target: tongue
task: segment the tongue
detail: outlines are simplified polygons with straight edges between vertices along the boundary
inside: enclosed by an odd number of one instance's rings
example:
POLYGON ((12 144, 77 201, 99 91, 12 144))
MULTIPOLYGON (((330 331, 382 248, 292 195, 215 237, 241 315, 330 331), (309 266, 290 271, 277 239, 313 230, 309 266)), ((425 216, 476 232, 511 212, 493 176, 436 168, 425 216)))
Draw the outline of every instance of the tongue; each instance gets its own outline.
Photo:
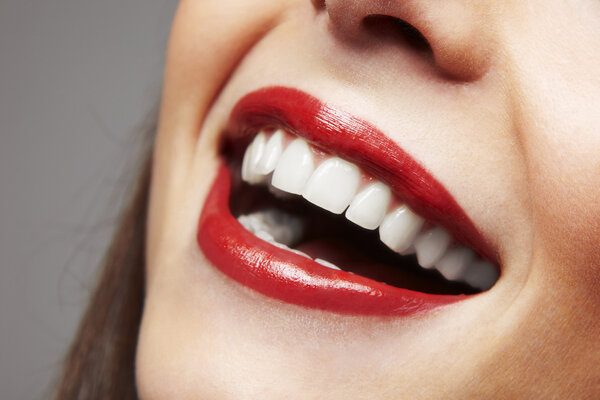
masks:
MULTIPOLYGON (((306 242, 296 246, 295 248, 310 255, 314 259, 318 258, 326 260, 341 267, 348 269, 350 265, 356 263, 356 257, 360 255, 338 240, 332 239, 321 239, 306 242)), ((361 254, 359 258, 363 259, 364 258, 361 254)), ((369 262, 366 260, 360 260, 364 262, 369 262)))
POLYGON ((314 259, 319 258, 330 262, 336 265, 343 270, 396 286, 410 289, 419 290, 419 286, 423 285, 423 279, 415 279, 417 274, 410 270, 410 268, 399 266, 395 267, 379 263, 352 248, 346 244, 338 240, 332 239, 321 239, 307 242, 295 247, 308 254, 314 259))
POLYGON ((333 239, 320 239, 305 242, 294 247, 297 249, 308 254, 314 259, 319 258, 334 264, 343 270, 394 286, 422 292, 455 294, 464 293, 464 288, 460 288, 438 276, 433 272, 425 270, 419 267, 415 268, 416 262, 414 256, 398 257, 398 265, 387 265, 374 259, 339 240, 333 239))

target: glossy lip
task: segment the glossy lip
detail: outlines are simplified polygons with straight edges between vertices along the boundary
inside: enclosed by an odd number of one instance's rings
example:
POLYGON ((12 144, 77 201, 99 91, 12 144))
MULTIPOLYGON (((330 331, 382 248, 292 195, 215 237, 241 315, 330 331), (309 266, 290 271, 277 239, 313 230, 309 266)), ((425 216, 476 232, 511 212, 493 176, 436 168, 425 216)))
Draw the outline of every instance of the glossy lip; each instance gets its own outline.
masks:
MULTIPOLYGON (((265 295, 298 305, 346 314, 405 316, 426 311, 470 297, 465 295, 435 295, 395 287, 344 271, 332 270, 304 257, 276 247, 258 238, 243 228, 229 211, 229 198, 231 187, 231 175, 226 166, 222 165, 207 198, 200 218, 197 239, 202 252, 221 271, 238 282, 265 295)), ((304 138, 314 146, 352 162, 391 187, 396 196, 424 218, 447 229, 458 240, 468 245, 488 259, 495 260, 494 252, 459 205, 441 184, 394 142, 370 124, 298 90, 284 87, 267 87, 244 96, 233 109, 224 137, 228 140, 240 140, 256 133, 258 129, 266 127, 281 127, 304 138)))

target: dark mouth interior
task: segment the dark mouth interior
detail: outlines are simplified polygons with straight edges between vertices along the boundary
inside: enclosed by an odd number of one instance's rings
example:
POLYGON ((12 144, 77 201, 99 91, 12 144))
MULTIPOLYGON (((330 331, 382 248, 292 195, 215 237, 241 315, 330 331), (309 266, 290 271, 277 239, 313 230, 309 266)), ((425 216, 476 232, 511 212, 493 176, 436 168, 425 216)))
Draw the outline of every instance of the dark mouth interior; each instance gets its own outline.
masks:
POLYGON ((370 231, 362 228, 349 221, 343 215, 336 215, 311 204, 300 196, 291 195, 283 200, 270 193, 266 185, 249 185, 240 179, 240 166, 238 161, 230 164, 232 179, 232 192, 230 198, 230 208, 234 217, 268 209, 276 209, 301 218, 306 226, 302 239, 292 247, 310 255, 313 259, 321 258, 337 265, 340 269, 397 287, 433 294, 472 294, 478 291, 463 283, 446 281, 436 270, 426 270, 419 266, 414 255, 402 256, 392 251, 380 241, 377 230, 370 231))

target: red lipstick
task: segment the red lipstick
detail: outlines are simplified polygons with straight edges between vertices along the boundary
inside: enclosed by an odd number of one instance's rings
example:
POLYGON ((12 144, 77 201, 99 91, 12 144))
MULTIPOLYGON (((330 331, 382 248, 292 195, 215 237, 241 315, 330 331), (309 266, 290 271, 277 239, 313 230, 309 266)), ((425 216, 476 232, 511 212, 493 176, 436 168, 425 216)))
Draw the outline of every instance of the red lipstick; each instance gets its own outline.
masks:
MULTIPOLYGON (((222 166, 205 203, 200 219, 197 237, 199 246, 207 258, 219 269, 234 280, 265 295, 302 306, 349 314, 405 316, 425 311, 464 299, 466 295, 443 295, 429 294, 395 287, 347 272, 329 269, 309 259, 274 246, 256 237, 241 226, 228 209, 232 178, 228 169, 222 166)), ((430 222, 443 226, 458 240, 468 245, 485 257, 495 254, 466 214, 442 185, 394 142, 370 124, 296 89, 280 87, 270 87, 253 92, 242 98, 233 109, 225 135, 228 140, 241 140, 267 126, 281 127, 303 138, 316 147, 354 163, 370 174, 390 186, 397 197, 430 222)))

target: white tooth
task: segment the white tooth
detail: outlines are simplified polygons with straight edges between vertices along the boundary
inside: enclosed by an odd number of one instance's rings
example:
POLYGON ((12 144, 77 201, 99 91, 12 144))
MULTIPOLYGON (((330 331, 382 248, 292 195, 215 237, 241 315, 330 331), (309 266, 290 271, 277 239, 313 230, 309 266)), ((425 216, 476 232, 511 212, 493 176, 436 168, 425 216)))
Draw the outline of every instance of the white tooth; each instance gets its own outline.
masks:
POLYGON ((275 240, 273 236, 267 232, 262 230, 260 230, 256 232, 255 231, 254 235, 263 240, 269 242, 274 242, 275 240))
POLYGON ((238 221, 249 231, 253 233, 260 238, 264 240, 273 241, 287 245, 292 245, 298 241, 302 236, 304 227, 301 219, 297 217, 275 209, 269 209, 260 211, 245 215, 238 216, 238 221))
POLYGON ((262 224, 261 219, 260 213, 251 213, 253 214, 239 216, 237 219, 244 228, 252 233, 256 234, 256 232, 263 230, 264 232, 264 224, 262 224))
POLYGON ((474 260, 475 256, 474 252, 470 249, 465 247, 460 247, 448 250, 440 260, 435 264, 435 268, 448 280, 461 280, 464 276, 468 266, 474 260))
POLYGON ((379 234, 381 241, 394 251, 401 253, 407 251, 413 243, 414 239, 421 228, 423 224, 424 220, 420 217, 412 212, 407 206, 403 205, 388 213, 379 227, 379 234))
POLYGON ((314 261, 326 267, 336 270, 342 270, 334 264, 322 259, 318 258, 317 257, 314 261))
POLYGON ((285 200, 290 199, 295 197, 295 195, 288 193, 276 188, 270 183, 268 183, 268 189, 271 194, 280 199, 285 200))
POLYGON ((474 287, 482 290, 486 290, 492 287, 497 280, 499 275, 497 270, 491 262, 484 260, 479 260, 470 264, 465 272, 464 281, 474 287))
POLYGON ((266 138, 263 132, 257 134, 253 141, 246 150, 242 164, 242 179, 249 183, 260 183, 265 177, 257 171, 257 165, 264 151, 266 138))
POLYGON ((312 258, 307 254, 299 250, 297 250, 292 248, 288 248, 289 252, 290 250, 291 252, 304 257, 312 260, 312 258))
POLYGON ((254 233, 252 226, 248 220, 245 215, 242 215, 237 218, 238 222, 249 232, 254 233))
POLYGON ((304 228, 301 219, 295 216, 273 209, 274 210, 269 210, 265 213, 264 224, 268 227, 268 231, 274 238, 278 242, 290 246, 294 244, 302 237, 304 228))
POLYGON ((286 192, 297 194, 302 194, 306 183, 310 177, 314 170, 314 160, 310 149, 307 143, 303 140, 299 138, 291 142, 284 151, 279 160, 273 174, 272 181, 272 185, 277 188, 286 192))
POLYGON ((354 165, 335 156, 324 161, 314 172, 308 181, 304 190, 303 197, 312 203, 333 213, 338 214, 342 213, 349 204, 356 192, 360 179, 360 170, 354 165))
POLYGON ((252 142, 246 149, 243 158, 241 172, 242 180, 247 182, 249 179, 249 166, 250 160, 252 157, 252 142))
POLYGON ((418 262, 422 267, 429 268, 433 266, 445 253, 452 238, 445 230, 439 227, 436 227, 421 235, 416 239, 414 244, 417 255, 418 262))
POLYGON ((266 143, 265 147, 261 157, 257 163, 256 170, 259 173, 263 175, 267 175, 274 170, 281 155, 283 150, 283 130, 277 130, 269 139, 266 143))
POLYGON ((380 182, 376 182, 368 186, 355 196, 345 214, 347 219, 366 229, 375 229, 380 225, 384 218, 391 198, 391 192, 388 186, 380 182))
POLYGON ((270 242, 270 243, 279 248, 285 249, 288 250, 293 250, 286 245, 281 243, 279 243, 275 241, 270 242))
POLYGON ((312 258, 307 254, 299 250, 298 250, 291 248, 284 244, 276 242, 277 241, 271 241, 270 243, 279 248, 284 249, 293 253, 304 257, 312 260, 312 258))

